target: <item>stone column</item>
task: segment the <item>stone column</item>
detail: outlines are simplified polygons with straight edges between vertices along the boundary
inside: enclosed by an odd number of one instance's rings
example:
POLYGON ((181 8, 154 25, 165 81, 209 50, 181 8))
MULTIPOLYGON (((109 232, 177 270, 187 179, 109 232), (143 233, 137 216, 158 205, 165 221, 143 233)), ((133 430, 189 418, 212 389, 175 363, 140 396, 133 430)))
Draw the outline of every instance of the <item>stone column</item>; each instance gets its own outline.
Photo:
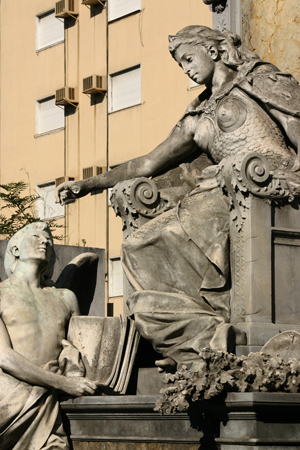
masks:
POLYGON ((242 36, 242 4, 241 0, 203 0, 205 4, 210 5, 210 8, 213 14, 213 28, 218 30, 222 32, 229 30, 234 32, 241 36, 242 36))

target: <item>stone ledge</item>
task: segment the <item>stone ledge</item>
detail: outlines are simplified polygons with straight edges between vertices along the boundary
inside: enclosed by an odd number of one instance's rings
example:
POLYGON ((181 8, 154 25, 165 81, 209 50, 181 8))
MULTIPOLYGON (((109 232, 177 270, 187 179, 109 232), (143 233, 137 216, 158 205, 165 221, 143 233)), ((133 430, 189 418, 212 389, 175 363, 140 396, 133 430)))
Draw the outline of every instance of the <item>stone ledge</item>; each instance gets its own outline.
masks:
POLYGON ((80 411, 91 411, 95 410, 99 411, 123 410, 153 410, 155 403, 159 396, 157 395, 139 395, 141 396, 132 395, 116 396, 88 396, 65 400, 61 402, 62 409, 67 412, 80 411))
POLYGON ((287 447, 292 450, 300 448, 300 417, 298 413, 300 405, 300 394, 274 393, 230 393, 225 400, 218 400, 203 402, 201 406, 193 406, 190 412, 171 415, 161 415, 153 410, 157 396, 143 396, 85 397, 64 401, 60 404, 69 421, 72 442, 86 442, 87 449, 99 447, 89 447, 87 442, 99 442, 127 444, 132 443, 145 443, 145 449, 155 443, 159 446, 174 444, 182 445, 186 444, 188 449, 197 444, 208 442, 218 446, 220 450, 244 450, 261 448, 265 450, 275 448, 279 450, 287 447), (204 411, 206 415, 206 420, 201 416, 204 411))
POLYGON ((69 420, 71 436, 72 441, 133 442, 197 443, 203 434, 191 428, 189 416, 186 412, 174 415, 161 415, 160 413, 153 411, 158 396, 142 396, 119 396, 83 397, 61 402, 62 409, 69 420))
POLYGON ((231 393, 227 395, 225 402, 228 410, 248 408, 256 409, 258 407, 262 407, 266 408, 271 406, 286 407, 292 407, 300 408, 300 394, 296 393, 265 392, 247 392, 245 393, 231 393))

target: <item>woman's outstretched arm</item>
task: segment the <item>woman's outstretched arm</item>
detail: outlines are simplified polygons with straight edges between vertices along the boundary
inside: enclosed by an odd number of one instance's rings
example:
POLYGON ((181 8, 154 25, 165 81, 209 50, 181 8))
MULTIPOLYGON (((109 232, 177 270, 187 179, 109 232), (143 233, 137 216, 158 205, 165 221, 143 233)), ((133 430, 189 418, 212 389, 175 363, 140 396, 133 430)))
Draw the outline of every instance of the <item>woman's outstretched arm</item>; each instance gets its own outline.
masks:
POLYGON ((147 177, 152 176, 184 158, 195 150, 196 145, 193 139, 196 125, 199 119, 193 116, 185 116, 173 129, 165 141, 164 141, 148 154, 131 160, 103 174, 80 181, 68 182, 63 183, 57 187, 56 193, 57 201, 62 203, 66 200, 82 197, 95 190, 106 189, 113 186, 119 182, 129 179, 143 176, 147 177))

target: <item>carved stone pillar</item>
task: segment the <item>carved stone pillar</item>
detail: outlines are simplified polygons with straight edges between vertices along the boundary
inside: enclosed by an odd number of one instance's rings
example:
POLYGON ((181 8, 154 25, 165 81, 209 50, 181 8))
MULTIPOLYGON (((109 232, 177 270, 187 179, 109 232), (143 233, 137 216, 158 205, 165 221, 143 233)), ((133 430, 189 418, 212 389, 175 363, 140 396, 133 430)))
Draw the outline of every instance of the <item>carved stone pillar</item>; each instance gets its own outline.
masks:
POLYGON ((292 329, 300 332, 299 320, 300 308, 300 215, 299 200, 293 198, 298 192, 292 192, 294 184, 290 182, 289 175, 281 171, 270 172, 268 161, 260 154, 244 152, 220 162, 220 168, 217 176, 219 184, 229 199, 231 210, 230 224, 231 258, 231 321, 247 333, 247 347, 239 349, 241 353, 258 350, 273 336, 282 331, 292 329))
POLYGON ((218 30, 222 32, 228 30, 232 31, 236 33, 240 36, 242 36, 242 4, 241 0, 202 0, 206 5, 210 5, 213 15, 213 28, 218 30))

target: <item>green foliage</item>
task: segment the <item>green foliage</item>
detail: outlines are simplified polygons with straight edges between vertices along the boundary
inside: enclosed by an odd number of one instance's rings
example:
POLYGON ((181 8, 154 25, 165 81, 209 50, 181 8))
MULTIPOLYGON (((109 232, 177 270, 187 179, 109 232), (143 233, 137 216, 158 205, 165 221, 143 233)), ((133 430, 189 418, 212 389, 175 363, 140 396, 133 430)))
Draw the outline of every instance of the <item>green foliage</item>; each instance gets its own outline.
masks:
MULTIPOLYGON (((24 195, 24 191, 28 188, 28 184, 23 181, 13 182, 5 184, 0 184, 0 235, 5 239, 9 239, 20 229, 26 225, 39 220, 41 220, 35 216, 35 203, 38 196, 36 195, 24 195)), ((56 231, 64 226, 56 223, 55 219, 50 219, 45 221, 48 225, 52 233, 54 239, 62 240, 64 236, 55 234, 56 231)))

